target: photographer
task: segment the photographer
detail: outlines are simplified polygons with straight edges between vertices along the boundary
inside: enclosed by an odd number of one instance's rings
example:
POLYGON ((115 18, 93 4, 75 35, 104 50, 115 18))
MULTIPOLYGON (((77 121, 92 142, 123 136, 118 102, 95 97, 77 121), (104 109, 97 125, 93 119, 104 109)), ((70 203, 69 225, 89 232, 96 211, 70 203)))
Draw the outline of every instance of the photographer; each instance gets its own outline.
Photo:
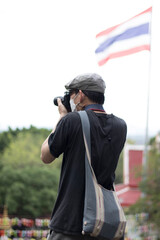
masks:
POLYGON ((115 177, 115 172, 120 154, 123 148, 126 138, 126 132, 127 130, 126 123, 121 119, 112 114, 107 114, 103 107, 105 97, 104 96, 106 86, 100 75, 92 73, 94 74, 88 74, 80 75, 64 86, 69 92, 71 112, 68 113, 66 108, 62 103, 60 99, 57 100, 60 119, 56 127, 42 145, 41 152, 41 158, 43 162, 47 164, 52 162, 56 158, 58 158, 63 152, 63 159, 58 194, 57 199, 52 214, 50 224, 50 233, 49 240, 61 240, 100 239, 85 235, 82 235, 82 226, 84 203, 85 181, 85 149, 83 137, 81 121, 79 115, 76 111, 85 110, 87 113, 89 118, 91 130, 91 145, 92 165, 99 184, 108 189, 112 189, 113 184, 115 177))

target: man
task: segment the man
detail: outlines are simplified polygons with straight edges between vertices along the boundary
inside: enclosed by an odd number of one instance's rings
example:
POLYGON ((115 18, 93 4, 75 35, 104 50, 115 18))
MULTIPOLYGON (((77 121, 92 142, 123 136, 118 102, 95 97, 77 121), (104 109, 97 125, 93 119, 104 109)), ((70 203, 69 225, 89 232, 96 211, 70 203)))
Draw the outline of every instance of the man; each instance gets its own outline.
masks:
POLYGON ((112 114, 107 114, 103 108, 105 88, 106 88, 105 83, 99 74, 85 74, 78 76, 67 84, 66 87, 70 94, 70 105, 72 110, 69 114, 59 98, 58 101, 58 106, 60 117, 60 119, 56 127, 42 145, 41 154, 41 158, 44 163, 50 163, 61 154, 63 153, 63 158, 58 195, 52 214, 50 224, 51 233, 49 239, 57 240, 62 239, 64 240, 99 239, 88 236, 82 236, 82 225, 84 202, 85 178, 85 148, 83 138, 81 122, 79 114, 75 111, 83 110, 87 111, 90 123, 91 131, 91 160, 93 168, 99 184, 108 189, 111 189, 115 178, 115 172, 117 165, 119 156, 123 148, 126 138, 126 130, 127 128, 125 122, 112 114))

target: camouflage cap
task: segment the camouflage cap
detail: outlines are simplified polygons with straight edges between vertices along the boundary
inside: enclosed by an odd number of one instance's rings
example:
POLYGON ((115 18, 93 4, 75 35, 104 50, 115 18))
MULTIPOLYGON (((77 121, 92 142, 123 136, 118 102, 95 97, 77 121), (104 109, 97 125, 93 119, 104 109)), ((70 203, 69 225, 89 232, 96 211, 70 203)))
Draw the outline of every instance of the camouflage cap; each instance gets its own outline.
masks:
POLYGON ((95 73, 87 73, 89 74, 85 74, 79 75, 65 85, 65 88, 68 90, 76 89, 80 90, 84 90, 97 92, 104 93, 105 91, 106 86, 104 81, 101 76, 95 73))

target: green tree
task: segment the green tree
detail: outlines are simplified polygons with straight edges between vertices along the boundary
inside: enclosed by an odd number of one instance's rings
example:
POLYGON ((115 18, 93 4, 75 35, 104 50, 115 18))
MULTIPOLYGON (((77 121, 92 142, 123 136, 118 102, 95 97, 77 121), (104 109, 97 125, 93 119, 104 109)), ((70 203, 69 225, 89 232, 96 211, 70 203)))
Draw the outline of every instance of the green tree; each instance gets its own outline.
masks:
POLYGON ((26 166, 22 169, 15 168, 7 166, 3 168, 0 179, 1 185, 0 191, 3 196, 3 201, 8 207, 9 214, 22 216, 33 217, 40 217, 48 216, 51 212, 51 210, 55 201, 57 193, 58 177, 59 177, 58 172, 53 170, 46 166, 42 167, 34 166, 32 167, 26 166))
POLYGON ((115 182, 116 184, 121 183, 123 183, 123 150, 122 153, 120 155, 117 167, 116 172, 116 177, 115 182))
POLYGON ((148 155, 148 160, 147 165, 144 170, 143 173, 142 179, 143 179, 140 184, 140 188, 143 193, 143 197, 133 206, 129 210, 133 213, 147 212, 149 215, 149 220, 156 225, 159 230, 160 228, 160 220, 159 222, 160 216, 160 153, 156 146, 155 138, 150 140, 150 144, 151 142, 151 148, 148 155))
POLYGON ((5 134, 9 140, 3 149, 0 155, 1 170, 0 175, 0 204, 2 205, 7 204, 9 214, 20 216, 35 217, 44 217, 50 215, 54 203, 56 198, 58 185, 60 168, 61 164, 61 159, 56 159, 54 163, 47 165, 43 163, 40 158, 40 153, 41 145, 44 140, 48 135, 50 131, 45 129, 38 129, 32 126, 31 125, 30 129, 24 129, 16 131, 10 130, 7 132, 0 134, 2 140, 5 134))

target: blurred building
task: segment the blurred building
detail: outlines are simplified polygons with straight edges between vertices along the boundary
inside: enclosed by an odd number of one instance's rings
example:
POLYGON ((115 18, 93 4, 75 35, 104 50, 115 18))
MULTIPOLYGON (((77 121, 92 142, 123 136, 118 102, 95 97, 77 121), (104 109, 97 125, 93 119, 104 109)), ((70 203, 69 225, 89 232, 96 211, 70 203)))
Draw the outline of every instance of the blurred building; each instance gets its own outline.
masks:
POLYGON ((139 198, 140 198, 142 194, 138 186, 141 180, 141 172, 143 164, 143 159, 144 145, 132 145, 126 144, 125 149, 124 147, 123 170, 123 183, 121 184, 117 184, 116 187, 116 191, 119 199, 121 203, 122 207, 128 207, 136 203, 139 198))

